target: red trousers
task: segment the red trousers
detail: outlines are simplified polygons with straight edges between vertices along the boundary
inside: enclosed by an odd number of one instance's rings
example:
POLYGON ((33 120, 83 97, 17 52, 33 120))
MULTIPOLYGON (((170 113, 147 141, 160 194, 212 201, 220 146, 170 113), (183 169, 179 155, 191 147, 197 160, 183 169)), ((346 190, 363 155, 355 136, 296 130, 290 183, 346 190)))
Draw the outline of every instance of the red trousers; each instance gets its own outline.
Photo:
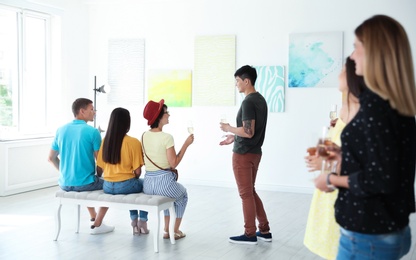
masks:
POLYGON ((255 184, 258 168, 262 154, 241 154, 233 153, 232 161, 234 174, 240 196, 242 200, 242 204, 245 226, 245 235, 250 237, 255 236, 256 230, 256 217, 259 223, 258 227, 261 232, 268 232, 270 229, 268 220, 261 200, 255 190, 255 184))

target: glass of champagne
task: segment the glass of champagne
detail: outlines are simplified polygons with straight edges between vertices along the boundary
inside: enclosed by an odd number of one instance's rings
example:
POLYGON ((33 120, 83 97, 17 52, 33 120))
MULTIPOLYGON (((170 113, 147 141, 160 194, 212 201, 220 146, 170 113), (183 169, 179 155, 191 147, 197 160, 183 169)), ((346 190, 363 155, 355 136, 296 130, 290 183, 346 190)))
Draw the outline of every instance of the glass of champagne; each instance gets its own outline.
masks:
POLYGON ((322 158, 322 164, 321 173, 325 173, 327 170, 327 161, 326 159, 328 158, 329 154, 326 147, 332 144, 332 142, 329 137, 328 132, 328 127, 324 126, 322 129, 322 135, 318 142, 317 151, 318 155, 322 158))
POLYGON ((335 104, 336 105, 332 105, 330 112, 330 115, 329 115, 331 122, 331 127, 334 127, 335 125, 335 121, 336 123, 335 119, 337 119, 337 105, 335 104))
POLYGON ((192 121, 188 121, 188 124, 187 129, 189 134, 194 134, 194 130, 193 123, 192 121))
POLYGON ((335 120, 337 117, 337 105, 335 104, 333 105, 332 106, 330 112, 330 118, 331 120, 335 120))
MULTIPOLYGON (((221 114, 220 122, 225 124, 228 123, 226 114, 221 114)), ((221 137, 221 138, 225 138, 227 137, 227 133, 225 131, 221 137)))
POLYGON ((221 117, 220 122, 223 123, 228 123, 226 114, 221 114, 221 117))

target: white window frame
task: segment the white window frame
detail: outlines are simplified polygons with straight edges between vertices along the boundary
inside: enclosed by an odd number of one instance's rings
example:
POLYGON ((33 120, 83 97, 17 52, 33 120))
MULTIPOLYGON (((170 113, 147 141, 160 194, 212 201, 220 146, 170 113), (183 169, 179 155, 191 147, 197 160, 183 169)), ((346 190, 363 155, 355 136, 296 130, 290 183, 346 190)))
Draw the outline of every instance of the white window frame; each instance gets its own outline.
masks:
MULTIPOLYGON (((18 45, 17 62, 18 60, 17 77, 17 82, 13 82, 13 89, 19 93, 13 93, 13 127, 8 127, 0 126, 0 141, 35 138, 41 137, 52 136, 51 121, 49 110, 51 109, 50 95, 51 85, 51 58, 52 48, 51 43, 52 39, 51 30, 51 15, 46 13, 31 10, 0 5, 0 9, 9 10, 16 12, 17 21, 18 45), (29 85, 26 81, 28 79, 24 69, 27 64, 26 61, 26 44, 31 44, 26 42, 26 19, 28 18, 41 19, 45 25, 45 41, 44 78, 44 83, 42 86, 41 100, 38 105, 44 106, 43 109, 40 109, 43 114, 39 118, 35 127, 24 127, 22 112, 26 110, 27 115, 29 110, 22 101, 25 90, 29 85), (16 88, 15 84, 19 85, 16 88)), ((27 106, 32 107, 33 104, 27 106)))

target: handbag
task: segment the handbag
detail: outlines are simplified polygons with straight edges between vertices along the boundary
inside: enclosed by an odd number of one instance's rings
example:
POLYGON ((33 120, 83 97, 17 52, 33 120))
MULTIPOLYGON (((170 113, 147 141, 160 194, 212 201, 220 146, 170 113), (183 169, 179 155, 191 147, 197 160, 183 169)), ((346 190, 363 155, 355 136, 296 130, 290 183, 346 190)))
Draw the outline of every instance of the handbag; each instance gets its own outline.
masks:
POLYGON ((147 156, 144 145, 143 140, 144 132, 142 135, 142 145, 144 153, 147 159, 154 165, 158 168, 162 170, 169 171, 170 171, 175 174, 175 179, 177 182, 178 178, 178 170, 173 168, 168 168, 164 169, 159 166, 156 164, 147 156))

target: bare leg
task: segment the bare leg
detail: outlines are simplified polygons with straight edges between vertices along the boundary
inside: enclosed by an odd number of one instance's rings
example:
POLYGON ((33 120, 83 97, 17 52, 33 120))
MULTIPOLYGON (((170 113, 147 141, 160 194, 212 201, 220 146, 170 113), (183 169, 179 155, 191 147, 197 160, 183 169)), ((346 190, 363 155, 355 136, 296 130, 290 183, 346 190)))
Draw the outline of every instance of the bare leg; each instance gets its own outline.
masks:
POLYGON ((91 219, 95 219, 97 215, 97 214, 94 207, 87 207, 88 211, 89 211, 90 217, 91 219))
POLYGON ((101 225, 105 215, 108 210, 108 207, 100 207, 97 215, 96 216, 95 220, 93 225, 96 227, 102 226, 101 225))
MULTIPOLYGON (((173 236, 175 240, 181 239, 182 238, 186 236, 183 232, 179 230, 180 225, 182 220, 182 218, 176 218, 174 226, 174 234, 173 236)), ((169 238, 169 230, 170 216, 165 216, 164 237, 165 239, 169 238)))
POLYGON ((180 232, 179 228, 182 220, 182 218, 176 218, 174 229, 175 234, 176 233, 179 233, 180 232))
POLYGON ((169 230, 170 216, 164 216, 164 221, 165 219, 164 224, 165 224, 164 226, 164 230, 166 234, 167 232, 168 234, 169 230))
MULTIPOLYGON (((182 218, 176 218, 174 229, 174 232, 177 233, 179 232, 179 228, 182 220, 182 218)), ((167 234, 169 231, 169 226, 170 220, 170 216, 165 216, 165 221, 164 230, 167 234)))

